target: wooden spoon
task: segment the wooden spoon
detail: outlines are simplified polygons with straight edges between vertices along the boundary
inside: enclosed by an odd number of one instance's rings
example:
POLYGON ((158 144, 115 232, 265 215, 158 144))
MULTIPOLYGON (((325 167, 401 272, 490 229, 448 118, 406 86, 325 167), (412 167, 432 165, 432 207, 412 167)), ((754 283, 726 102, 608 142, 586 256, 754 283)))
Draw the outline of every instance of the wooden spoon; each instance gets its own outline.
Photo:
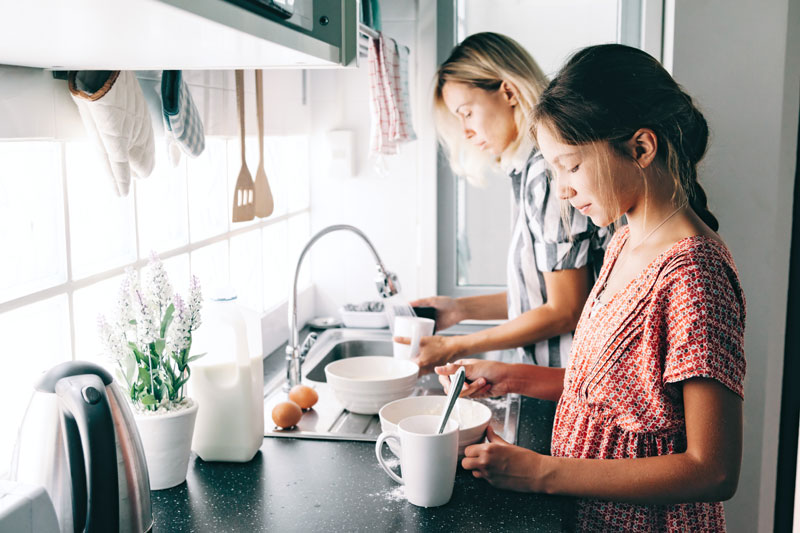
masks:
POLYGON ((235 185, 232 214, 232 222, 240 222, 252 220, 255 216, 254 195, 254 185, 252 177, 247 167, 245 157, 245 125, 244 102, 244 70, 235 70, 235 79, 237 102, 237 109, 239 117, 241 146, 241 152, 242 166, 235 185))
POLYGON ((255 178, 255 215, 262 218, 267 217, 273 213, 274 207, 274 202, 264 167, 264 146, 263 97, 263 70, 255 70, 256 88, 256 95, 258 126, 258 139, 260 158, 255 178))

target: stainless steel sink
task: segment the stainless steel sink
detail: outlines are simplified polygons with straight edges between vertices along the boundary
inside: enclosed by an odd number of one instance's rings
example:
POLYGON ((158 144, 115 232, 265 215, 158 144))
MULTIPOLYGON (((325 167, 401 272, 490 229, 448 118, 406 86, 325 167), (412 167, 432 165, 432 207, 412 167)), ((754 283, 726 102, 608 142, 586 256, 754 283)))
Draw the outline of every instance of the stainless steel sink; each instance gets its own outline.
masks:
MULTIPOLYGON (((328 363, 345 358, 372 355, 392 356, 392 344, 389 330, 378 330, 341 328, 326 330, 309 352, 303 365, 302 381, 315 388, 319 395, 319 401, 313 408, 305 413, 297 427, 287 430, 283 430, 275 426, 271 419, 271 412, 274 405, 288 398, 283 388, 285 375, 276 376, 265 388, 265 436, 276 437, 367 441, 376 441, 381 430, 378 415, 362 415, 349 412, 337 401, 330 386, 326 382, 324 368, 328 363)), ((491 426, 506 440, 516 444, 520 405, 519 395, 509 395, 501 398, 479 400, 492 410, 491 426)), ((420 377, 411 395, 444 395, 443 390, 435 375, 431 374, 420 377)), ((516 354, 513 350, 486 352, 472 357, 512 362, 516 354)))

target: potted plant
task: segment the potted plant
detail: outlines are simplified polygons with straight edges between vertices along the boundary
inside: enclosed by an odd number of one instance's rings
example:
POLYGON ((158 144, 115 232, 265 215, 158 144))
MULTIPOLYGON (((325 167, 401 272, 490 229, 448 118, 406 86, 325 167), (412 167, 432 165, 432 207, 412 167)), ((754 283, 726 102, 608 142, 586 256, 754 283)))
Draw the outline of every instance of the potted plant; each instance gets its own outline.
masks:
POLYGON ((197 406, 185 393, 186 384, 190 376, 189 364, 204 354, 190 355, 193 333, 201 324, 200 314, 202 298, 199 282, 194 275, 191 280, 188 301, 173 291, 162 263, 154 253, 142 273, 141 282, 135 270, 128 268, 119 290, 116 313, 111 321, 101 315, 98 319, 99 332, 107 355, 115 368, 117 379, 127 392, 133 407, 134 415, 144 448, 152 490, 166 489, 182 483, 186 479, 197 406))

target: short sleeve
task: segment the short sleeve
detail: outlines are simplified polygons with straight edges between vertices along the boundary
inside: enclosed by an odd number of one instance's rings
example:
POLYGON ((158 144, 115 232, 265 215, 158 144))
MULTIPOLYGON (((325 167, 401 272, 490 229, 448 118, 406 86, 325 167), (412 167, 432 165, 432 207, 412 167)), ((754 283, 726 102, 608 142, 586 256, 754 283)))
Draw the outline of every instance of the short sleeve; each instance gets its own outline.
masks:
POLYGON ((550 181, 542 159, 541 165, 534 164, 528 170, 536 174, 526 181, 526 195, 527 201, 526 212, 528 224, 532 237, 537 269, 542 272, 550 272, 558 270, 580 268, 590 263, 594 249, 593 239, 598 229, 590 220, 568 204, 563 205, 550 181))
POLYGON ((735 268, 713 249, 706 249, 680 261, 678 266, 668 275, 668 281, 662 292, 667 344, 663 377, 664 383, 675 383, 696 377, 715 379, 742 398, 746 364, 744 353, 744 343, 745 303, 735 268))

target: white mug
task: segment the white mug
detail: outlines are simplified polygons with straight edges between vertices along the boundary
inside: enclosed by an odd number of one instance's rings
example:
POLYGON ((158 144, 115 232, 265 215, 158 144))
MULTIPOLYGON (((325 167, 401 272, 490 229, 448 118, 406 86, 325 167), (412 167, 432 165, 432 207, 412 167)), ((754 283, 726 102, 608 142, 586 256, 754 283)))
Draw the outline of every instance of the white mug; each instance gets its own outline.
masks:
POLYGON ((420 337, 433 335, 435 321, 428 318, 405 316, 396 316, 394 324, 393 335, 400 337, 411 337, 411 345, 409 345, 393 342, 393 351, 394 357, 402 359, 412 359, 418 355, 420 348, 420 337))
POLYGON ((453 489, 458 457, 458 423, 452 419, 448 421, 443 432, 439 435, 438 430, 440 422, 440 415, 416 415, 399 421, 397 434, 382 432, 376 443, 376 455, 380 464, 389 476, 398 483, 405 485, 405 496, 410 503, 422 507, 432 507, 444 505, 451 499, 453 489), (400 462, 402 477, 395 474, 386 464, 381 453, 384 442, 392 439, 398 442, 401 452, 400 462))

